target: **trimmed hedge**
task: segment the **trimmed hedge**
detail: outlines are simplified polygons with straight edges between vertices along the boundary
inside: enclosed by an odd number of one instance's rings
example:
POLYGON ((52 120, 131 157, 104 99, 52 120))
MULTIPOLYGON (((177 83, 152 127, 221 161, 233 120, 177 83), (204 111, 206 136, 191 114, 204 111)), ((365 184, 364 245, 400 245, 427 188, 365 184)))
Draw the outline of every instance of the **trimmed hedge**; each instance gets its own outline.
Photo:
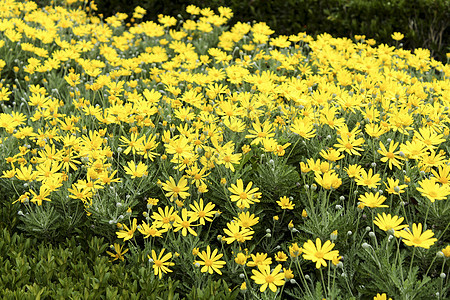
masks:
POLYGON ((183 299, 236 299, 239 289, 230 290, 225 281, 209 281, 205 288, 201 289, 183 286, 183 284, 170 278, 161 280, 154 276, 152 268, 144 261, 111 263, 108 258, 106 250, 111 250, 103 238, 80 236, 74 236, 62 243, 54 245, 32 238, 28 238, 21 234, 11 234, 6 228, 0 231, 0 299, 7 299, 156 299, 181 299, 184 294, 183 299))

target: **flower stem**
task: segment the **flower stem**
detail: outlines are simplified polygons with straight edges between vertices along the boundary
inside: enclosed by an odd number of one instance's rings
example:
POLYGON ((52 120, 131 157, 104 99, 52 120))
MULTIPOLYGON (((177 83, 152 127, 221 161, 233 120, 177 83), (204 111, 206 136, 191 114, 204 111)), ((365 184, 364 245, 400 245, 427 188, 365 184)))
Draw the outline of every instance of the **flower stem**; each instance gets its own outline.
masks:
POLYGON ((414 247, 413 252, 411 259, 410 267, 409 270, 409 274, 411 274, 413 264, 414 258, 416 247, 414 247))

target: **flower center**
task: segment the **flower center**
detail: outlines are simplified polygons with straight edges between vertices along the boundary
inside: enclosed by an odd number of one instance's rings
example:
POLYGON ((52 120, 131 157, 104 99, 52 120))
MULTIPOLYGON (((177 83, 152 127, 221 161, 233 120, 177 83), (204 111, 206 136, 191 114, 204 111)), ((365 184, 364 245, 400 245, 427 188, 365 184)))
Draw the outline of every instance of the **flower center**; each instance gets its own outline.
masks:
POLYGON ((320 251, 319 251, 315 253, 314 256, 320 259, 324 257, 324 253, 320 251))
POLYGON ((415 236, 412 240, 413 243, 418 245, 422 244, 422 240, 420 238, 416 237, 415 236))
POLYGON ((247 199, 248 195, 247 197, 247 193, 243 192, 241 193, 239 194, 241 195, 239 195, 241 199, 247 199))
POLYGON ((274 277, 271 275, 267 275, 265 279, 266 283, 272 283, 274 281, 274 277))
POLYGON ((212 266, 213 262, 211 261, 213 260, 207 259, 205 261, 205 266, 212 266))

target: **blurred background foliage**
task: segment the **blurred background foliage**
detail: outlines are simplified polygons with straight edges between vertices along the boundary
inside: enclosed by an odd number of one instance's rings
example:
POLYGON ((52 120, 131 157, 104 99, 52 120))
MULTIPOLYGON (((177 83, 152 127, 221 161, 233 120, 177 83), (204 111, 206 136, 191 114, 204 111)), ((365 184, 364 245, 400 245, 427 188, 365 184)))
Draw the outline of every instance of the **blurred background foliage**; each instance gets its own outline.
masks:
POLYGON ((98 12, 106 17, 119 12, 127 13, 130 17, 135 6, 140 6, 148 10, 144 20, 157 20, 157 15, 161 14, 189 18, 185 10, 188 5, 192 4, 201 8, 208 7, 215 10, 221 6, 230 7, 234 13, 231 23, 260 21, 265 22, 278 34, 288 35, 303 32, 313 36, 326 32, 336 37, 346 37, 350 38, 356 35, 365 35, 376 40, 378 44, 382 43, 395 45, 390 35, 394 32, 401 32, 406 36, 402 41, 404 49, 426 48, 430 50, 434 58, 446 62, 446 53, 450 51, 450 33, 449 29, 450 11, 450 0, 370 0, 276 0, 272 1, 262 0, 213 0, 209 1, 195 0, 177 0, 173 1, 157 0, 97 0, 98 12))

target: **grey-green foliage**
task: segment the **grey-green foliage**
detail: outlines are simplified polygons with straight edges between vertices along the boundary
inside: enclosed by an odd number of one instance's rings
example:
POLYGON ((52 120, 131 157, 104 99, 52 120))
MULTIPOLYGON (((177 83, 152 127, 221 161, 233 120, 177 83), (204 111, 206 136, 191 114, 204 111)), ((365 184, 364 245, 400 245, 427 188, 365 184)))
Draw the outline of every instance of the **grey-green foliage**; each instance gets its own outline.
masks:
POLYGON ((291 165, 287 164, 286 160, 282 158, 274 156, 274 157, 258 164, 254 174, 255 184, 259 188, 263 195, 263 199, 262 202, 268 202, 276 206, 276 201, 278 201, 280 197, 286 196, 288 197, 298 189, 297 184, 300 179, 300 177, 295 167, 291 165))
MULTIPOLYGON (((371 289, 360 286, 360 293, 369 295, 384 292, 394 299, 432 299, 435 295, 436 291, 439 291, 439 280, 433 280, 427 275, 423 273, 419 275, 419 266, 410 267, 411 257, 406 257, 403 250, 395 252, 396 245, 394 240, 384 239, 380 245, 368 246, 358 252, 363 261, 360 265, 361 270, 360 275, 361 282, 365 281, 370 282, 371 289)), ((441 297, 446 295, 448 291, 448 287, 444 287, 441 297)), ((417 252, 414 259, 418 260, 417 252)), ((421 251, 418 247, 416 252, 421 251)))

